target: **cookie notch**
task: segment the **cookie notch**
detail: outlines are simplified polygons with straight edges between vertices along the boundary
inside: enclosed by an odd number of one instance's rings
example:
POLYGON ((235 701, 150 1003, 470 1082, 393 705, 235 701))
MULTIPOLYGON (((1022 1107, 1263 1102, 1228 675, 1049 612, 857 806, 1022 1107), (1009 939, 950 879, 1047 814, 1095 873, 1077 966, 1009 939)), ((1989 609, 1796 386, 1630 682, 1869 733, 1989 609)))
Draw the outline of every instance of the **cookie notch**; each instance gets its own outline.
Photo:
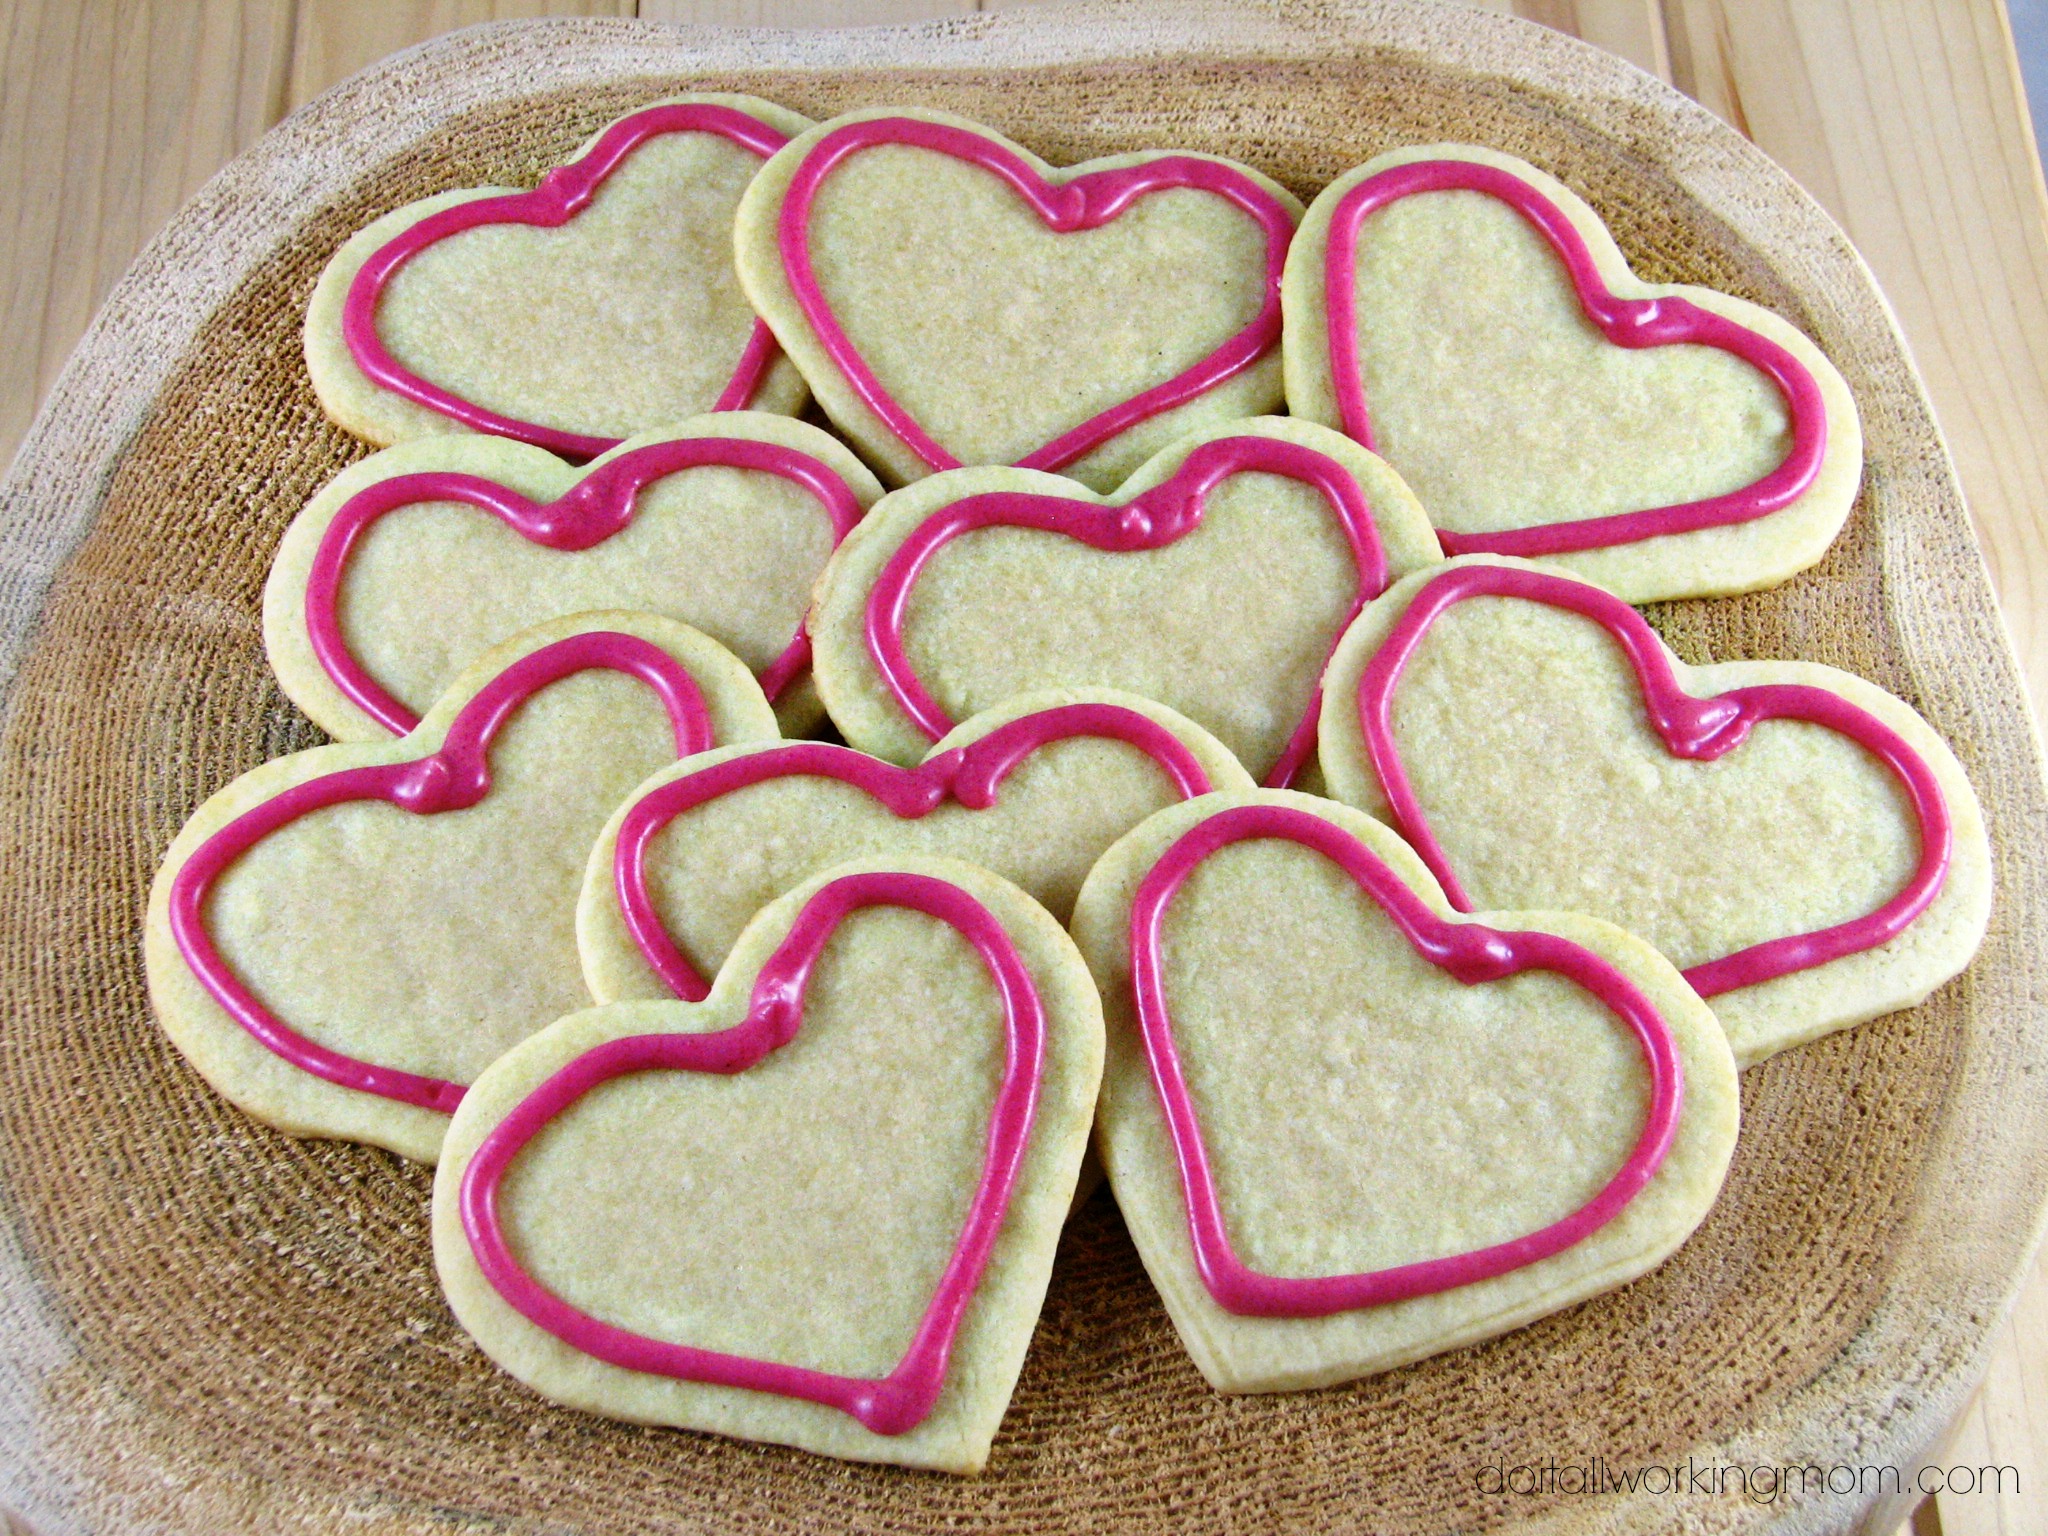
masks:
POLYGON ((475 805, 491 788, 489 750, 498 733, 521 705, 542 689, 583 670, 600 669, 625 673, 652 689, 671 720, 678 756, 706 750, 715 738, 702 688, 681 661, 640 635, 587 630, 526 654, 492 678, 453 718, 439 750, 408 762, 343 769, 299 783, 245 811, 208 837, 179 867, 170 884, 167 916, 175 947, 205 991, 251 1037, 288 1064, 339 1087, 450 1115, 467 1091, 461 1084, 362 1061, 315 1042, 290 1027, 255 996, 225 961, 207 930, 204 905, 215 882, 243 853, 284 826, 312 812, 352 801, 381 800, 416 815, 437 815, 475 805))
POLYGON ((1655 1175, 1672 1146, 1683 1104, 1682 1068, 1669 1025, 1637 986, 1601 956, 1556 935, 1535 931, 1508 931, 1442 919, 1366 845, 1332 822, 1293 806, 1264 803, 1229 807, 1198 823, 1173 841, 1141 881, 1131 908, 1129 931, 1132 982, 1143 1049, 1179 1169, 1190 1240, 1198 1274, 1216 1302, 1231 1313, 1266 1318, 1309 1318, 1407 1300, 1506 1274, 1568 1249, 1618 1216, 1655 1175), (1335 1276, 1281 1277, 1253 1271, 1239 1259, 1228 1237, 1203 1137, 1172 1034, 1161 962, 1164 918, 1174 896, 1204 860, 1234 843, 1267 837, 1295 842, 1332 860, 1390 919, 1419 956, 1465 985, 1496 981, 1531 969, 1555 972, 1595 996, 1629 1026, 1641 1048, 1650 1079, 1650 1101, 1642 1133, 1622 1165, 1590 1200, 1543 1228, 1488 1247, 1383 1269, 1335 1276))
POLYGON ((582 1054, 541 1083, 487 1134, 462 1174, 458 1197, 462 1226, 480 1270, 505 1301, 532 1323, 581 1352, 629 1370, 804 1399, 846 1413, 876 1435, 901 1435, 923 1422, 938 1401, 955 1337, 986 1266, 1029 1146, 1045 1055, 1046 1014, 1032 977, 1010 936, 993 914, 967 891, 932 876, 903 871, 867 871, 832 879, 805 900, 787 934, 757 974, 743 1022, 712 1034, 658 1033, 623 1037, 582 1054), (974 945, 1002 997, 1006 1058, 991 1115, 982 1172, 960 1236, 906 1355, 885 1379, 856 1378, 664 1341, 604 1323, 545 1289, 511 1254, 498 1212, 498 1191, 513 1159, 550 1121, 599 1084, 629 1073, 656 1069, 737 1074, 794 1038, 801 1028, 806 987, 817 958, 840 923, 853 912, 876 906, 906 907, 948 924, 974 945))
MULTIPOLYGON (((1055 533, 1109 553, 1130 553, 1167 547, 1201 526, 1206 497, 1224 481, 1240 473, 1269 472, 1307 485, 1319 492, 1339 520, 1357 572, 1357 588, 1339 627, 1339 634, 1387 584, 1387 558, 1361 485, 1341 464, 1298 443, 1279 437, 1245 434, 1201 442, 1165 480, 1123 503, 1104 503, 1019 491, 992 491, 963 497, 924 521, 887 559, 868 597, 864 619, 866 648, 891 696, 913 725, 934 743, 955 725, 915 673, 901 640, 911 588, 934 553, 955 538, 979 528, 1017 527, 1055 533)), ((1291 783, 1315 749, 1322 696, 1320 673, 1304 712, 1264 783, 1281 788, 1291 783)))
POLYGON ((1743 744, 1755 722, 1772 719, 1806 720, 1850 739, 1882 762, 1904 789, 1917 820, 1922 854, 1905 887, 1874 911, 1821 930, 1767 940, 1689 968, 1681 974, 1706 999, 1878 947, 1901 934, 1932 904, 1946 880, 1954 841, 1954 824, 1940 783, 1925 758, 1882 720, 1823 687, 1786 683, 1751 684, 1702 700, 1680 689, 1663 642, 1635 609, 1598 586, 1527 567, 1482 562, 1448 568, 1424 583, 1362 670, 1355 696, 1366 755, 1391 804, 1394 824, 1427 864, 1455 909, 1473 910, 1419 806, 1393 740, 1391 705, 1404 668, 1435 620, 1462 601, 1483 596, 1514 598, 1566 609, 1600 624, 1621 647, 1642 689, 1647 720, 1672 756, 1709 762, 1743 744))
MULTIPOLYGON (((721 467, 770 473, 796 484, 819 502, 830 521, 834 548, 861 518, 863 507, 846 482, 820 460, 779 443, 752 438, 703 436, 653 443, 609 459, 551 502, 538 503, 486 477, 447 470, 398 476, 369 485, 342 505, 323 534, 309 572, 303 606, 308 639, 322 669, 347 699, 388 730, 405 735, 420 718, 379 683, 348 647, 339 616, 339 593, 357 542, 382 516, 430 500, 456 502, 486 512, 532 543, 566 554, 591 549, 631 523, 639 493, 655 481, 692 468, 721 467)), ((793 640, 757 679, 771 704, 810 665, 810 639, 800 623, 793 640)))
POLYGON ((886 389, 840 325, 816 278, 809 247, 809 216, 819 188, 836 167, 860 151, 884 144, 903 144, 960 159, 998 176, 1055 234, 1091 230, 1111 223, 1140 197, 1155 191, 1192 188, 1222 197, 1256 221, 1266 238, 1261 308, 1249 323, 1188 369, 1107 409, 1015 461, 1015 466, 1056 472, 1140 423, 1191 401, 1250 368, 1271 352, 1283 335, 1281 283, 1296 221, 1288 207, 1246 174, 1219 160, 1180 153, 1050 181, 1017 149, 987 133, 925 118, 887 115, 848 122, 819 139, 797 166, 775 224, 776 250, 798 307, 835 368, 888 432, 930 472, 962 467, 962 462, 931 437, 886 389))
MULTIPOLYGON (((351 359, 372 384, 478 432, 515 438, 574 460, 592 459, 622 440, 576 433, 510 417, 457 395, 406 368, 388 351, 376 329, 376 308, 386 286, 404 265, 426 248, 456 234, 490 224, 511 223, 558 229, 587 207, 610 177, 647 140, 678 132, 709 132, 767 159, 788 141, 788 136, 757 117, 731 106, 701 101, 657 105, 626 116, 608 127, 586 153, 553 169, 530 191, 465 201, 429 214, 375 251, 353 277, 342 306, 341 335, 351 359)), ((779 349, 766 323, 756 317, 733 374, 711 410, 741 410, 751 402, 779 349)))
POLYGON ((700 805, 770 779, 802 775, 832 779, 863 792, 900 819, 922 818, 950 800, 970 810, 991 809, 1007 776, 1032 753, 1051 743, 1082 737, 1108 738, 1138 748, 1158 765, 1184 800, 1207 794, 1214 788, 1206 770, 1186 744, 1156 720, 1128 708, 1101 702, 1083 702, 1037 711, 1004 724, 979 739, 908 770, 845 747, 822 743, 800 743, 746 754, 659 785, 630 804, 619 825, 613 864, 614 888, 627 928, 646 962, 675 995, 692 1002, 707 996, 711 985, 683 954, 656 912, 647 877, 647 856, 654 838, 679 816, 700 805))

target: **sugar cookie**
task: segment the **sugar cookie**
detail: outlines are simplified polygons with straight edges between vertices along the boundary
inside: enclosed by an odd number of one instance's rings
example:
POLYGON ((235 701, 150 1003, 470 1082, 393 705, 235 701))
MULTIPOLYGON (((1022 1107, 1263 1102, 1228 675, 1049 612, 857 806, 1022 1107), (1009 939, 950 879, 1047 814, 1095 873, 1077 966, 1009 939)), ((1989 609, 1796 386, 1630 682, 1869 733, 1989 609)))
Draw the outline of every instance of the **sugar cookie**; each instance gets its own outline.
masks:
POLYGON ((577 890, 590 846, 615 804, 658 763, 719 744, 775 737, 773 714, 745 666, 702 634, 676 622, 632 614, 590 614, 543 625, 481 655, 405 738, 317 747, 261 765, 206 801, 172 842, 150 892, 145 954, 151 998, 165 1031, 209 1083, 252 1115, 294 1134, 363 1140, 430 1163, 465 1084, 506 1048, 585 1001, 573 932, 577 890))
POLYGON ((1340 644, 1327 679, 1321 760, 1331 794, 1388 821, 1419 851, 1456 906, 1578 908, 1627 927, 1663 951, 1711 1003, 1743 1064, 1920 1000, 1967 965, 1988 924, 1991 864, 1981 810, 1955 756, 1909 706, 1867 682, 1832 668, 1796 661, 1738 661, 1694 668, 1679 662, 1635 610, 1600 588, 1526 562, 1474 555, 1404 581, 1366 609, 1340 644))
POLYGON ((744 931, 706 1001, 620 1004, 577 1013, 515 1048, 486 1071, 458 1110, 436 1181, 433 1226, 437 1269, 457 1318, 497 1362, 552 1399, 616 1417, 795 1445, 841 1457, 971 1473, 984 1465, 1034 1329, 1091 1122, 1102 1062, 1101 1008, 1088 972, 1065 933, 1038 905, 999 877, 954 860, 907 858, 838 866, 771 904, 744 931))
POLYGON ((1760 306, 1705 288, 1639 282, 1596 213, 1562 184, 1516 158, 1472 146, 1441 145, 1387 153, 1337 180, 1316 199, 1289 256, 1285 286, 1289 409, 1378 448, 1416 490, 1449 554, 1488 552, 1547 558, 1634 601, 1743 592, 1774 585, 1818 560, 1842 525, 1858 488, 1862 451, 1857 408, 1839 373, 1799 330, 1760 306))
POLYGON ((1054 686, 1112 686, 1170 705, 1215 734, 1258 779, 1285 782, 1312 756, 1317 685, 1331 646, 1359 605, 1393 577, 1440 558, 1424 512, 1386 464, 1326 428, 1270 417, 1219 425, 1172 445, 1107 497, 1038 471, 985 466, 937 475, 885 497, 835 554, 821 582, 810 621, 818 685, 832 717, 854 746, 905 765, 916 761, 956 721, 1025 690, 1054 686))
POLYGON ((1649 945, 1603 922, 1567 912, 1453 913, 1420 861, 1386 828, 1352 809, 1297 793, 1257 790, 1168 807, 1112 847, 1083 886, 1072 928, 1103 992, 1108 1039, 1099 1141, 1123 1217, 1186 1347, 1211 1384, 1228 1391, 1284 1391, 1348 1380, 1494 1335, 1626 1282, 1659 1264, 1695 1229, 1717 1197, 1738 1131, 1736 1066, 1711 1012, 1649 945))
POLYGON ((401 207, 368 225, 340 248, 317 282, 307 317, 304 346, 314 388, 331 419, 378 445, 467 430, 520 439, 572 459, 593 458, 625 438, 711 410, 751 407, 786 414, 801 410, 807 391, 741 294, 729 251, 732 220, 741 193, 763 163, 809 120, 746 95, 697 95, 651 105, 613 122, 531 191, 488 186, 445 192, 401 207))
POLYGON ((1022 464, 1107 490, 1175 439, 1213 422, 1277 409, 1281 403, 1279 277, 1301 204, 1270 178, 1220 157, 1174 152, 1130 153, 1057 169, 982 125, 938 111, 879 109, 845 114, 799 135, 770 161, 742 199, 735 228, 740 276, 748 294, 833 420, 893 484, 968 464, 1022 464))
POLYGON ((1010 879, 1064 922, 1083 878, 1103 850, 1154 811, 1180 799, 1253 785, 1245 771, 1214 738, 1172 710, 1113 690, 1056 690, 1019 696, 960 725, 910 770, 824 743, 756 743, 702 754, 657 772, 619 807, 592 851, 577 921, 587 983, 598 1002, 674 996, 700 998, 746 922, 769 901, 825 868, 854 857, 915 854, 960 857, 1010 879))
POLYGON ((387 449, 346 469, 301 511, 284 536, 264 593, 264 629, 269 656, 285 692, 323 728, 343 740, 404 734, 468 661, 513 633, 554 617, 595 610, 639 610, 689 622, 732 650, 754 670, 790 735, 807 731, 822 713, 808 676, 809 643, 800 626, 812 589, 830 551, 882 492, 873 477, 838 440, 802 422, 762 413, 725 411, 626 441, 582 471, 527 443, 480 436, 439 436, 387 449))

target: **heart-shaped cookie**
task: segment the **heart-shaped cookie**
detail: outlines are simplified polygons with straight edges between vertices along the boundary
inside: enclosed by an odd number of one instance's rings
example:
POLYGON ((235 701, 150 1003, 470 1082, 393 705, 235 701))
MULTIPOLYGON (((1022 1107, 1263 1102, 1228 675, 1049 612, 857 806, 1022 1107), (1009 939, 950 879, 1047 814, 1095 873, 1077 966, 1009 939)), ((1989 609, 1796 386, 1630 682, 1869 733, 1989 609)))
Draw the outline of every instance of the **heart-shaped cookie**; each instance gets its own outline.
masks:
POLYGON ((1267 417, 1213 428, 1171 446, 1108 497, 1034 470, 978 467, 935 476, 884 497, 829 562, 810 619, 818 685, 833 719, 854 746, 901 764, 914 763, 955 721, 1024 691, 1051 686, 1109 686, 1163 702, 1210 730, 1260 779, 1285 783, 1312 756, 1317 685, 1331 646, 1357 608, 1395 576, 1440 558, 1422 510, 1387 465, 1334 432, 1307 424, 1267 417))
POLYGON ((549 1397, 620 1418, 693 1427, 859 1459, 966 1472, 983 1466, 1035 1325, 1090 1126, 1103 1057, 1100 1000, 1070 939, 1042 909, 1006 881, 959 861, 911 858, 840 866, 788 893, 748 925, 705 1001, 613 1005, 576 1014, 515 1048, 485 1072, 458 1111, 435 1184, 436 1263, 455 1315, 498 1363, 549 1397))
POLYGON ((1122 1214, 1185 1345, 1208 1380, 1223 1391, 1282 1391, 1351 1379, 1494 1335, 1619 1285, 1662 1262, 1708 1213, 1737 1139, 1736 1066, 1711 1012, 1651 947, 1606 923, 1567 912, 1453 913, 1414 852, 1364 814, 1307 795, 1255 790, 1167 808, 1121 839, 1088 876, 1072 926, 1104 996, 1108 1046, 1099 1121, 1101 1148, 1122 1214))
POLYGON ((1207 732, 1164 706, 1111 690, 1056 690, 1018 696, 965 722, 909 770, 846 748, 813 742, 746 745, 703 754, 656 773, 618 809, 592 852, 577 920, 586 980, 599 1003, 668 996, 699 999, 752 914, 818 871, 856 857, 912 855, 957 856, 1014 881, 1063 922, 1087 870, 1112 842, 1162 806, 1207 793, 1253 787, 1242 766, 1207 732))
POLYGON ((1387 153, 1339 179, 1318 196, 1291 251, 1285 280, 1287 393, 1292 413, 1337 427, 1386 456, 1421 497, 1449 554, 1488 552, 1550 558, 1634 601, 1748 591, 1774 585, 1818 560, 1844 522, 1861 477, 1861 432, 1853 400, 1838 372, 1799 330, 1760 306, 1705 288, 1639 282, 1596 213, 1562 184, 1513 157, 1469 146, 1438 146, 1387 153))
POLYGON ((1056 471, 1105 491, 1174 439, 1214 421, 1256 414, 1281 405, 1279 277, 1301 204, 1276 183, 1244 166, 1211 156, 1147 151, 1056 168, 983 126, 947 113, 886 109, 849 113, 801 134, 771 160, 742 199, 735 227, 741 282, 832 419, 895 484, 961 465, 1007 464, 1056 471))
POLYGON ((1918 1001, 1968 963, 1988 923, 1991 866, 1981 811, 1955 755, 1909 706, 1861 679, 1825 666, 1780 660, 1684 666, 1631 607, 1600 588, 1526 562, 1475 555, 1403 581, 1366 609, 1340 644, 1326 679, 1322 763, 1331 794, 1387 820, 1417 848, 1456 905, 1579 909, 1624 925, 1664 952, 1714 1006, 1742 1063, 1918 1001))
POLYGON ((332 420, 379 445, 466 429, 525 441, 573 459, 587 459, 638 433, 708 411, 749 407, 792 415, 804 405, 805 386, 740 293, 729 242, 739 196, 764 161, 809 121, 756 97, 699 94, 655 104, 613 122, 531 191, 486 186, 442 193, 395 209, 350 238, 324 269, 310 302, 304 343, 314 389, 332 420))
POLYGON ((403 734, 473 657, 512 634, 555 617, 595 610, 645 611, 688 622, 735 652, 753 669, 790 735, 814 727, 822 710, 808 681, 809 644, 800 624, 824 560, 882 489, 838 440, 807 424, 757 412, 723 412, 626 442, 581 472, 541 449, 497 437, 442 436, 390 448, 348 468, 315 497, 287 530, 264 592, 264 627, 270 660, 286 693, 320 725, 342 740, 403 734))
POLYGON ((152 888, 145 933, 150 998, 167 1034, 205 1078, 250 1114, 295 1134, 363 1140, 430 1163, 464 1085, 505 1049, 585 1000, 573 931, 577 894, 589 847, 617 802, 657 764, 720 744, 775 737, 773 714, 744 665, 695 629, 649 615, 595 613, 543 625, 483 654, 406 738, 320 747, 263 764, 206 801, 172 842, 152 888))

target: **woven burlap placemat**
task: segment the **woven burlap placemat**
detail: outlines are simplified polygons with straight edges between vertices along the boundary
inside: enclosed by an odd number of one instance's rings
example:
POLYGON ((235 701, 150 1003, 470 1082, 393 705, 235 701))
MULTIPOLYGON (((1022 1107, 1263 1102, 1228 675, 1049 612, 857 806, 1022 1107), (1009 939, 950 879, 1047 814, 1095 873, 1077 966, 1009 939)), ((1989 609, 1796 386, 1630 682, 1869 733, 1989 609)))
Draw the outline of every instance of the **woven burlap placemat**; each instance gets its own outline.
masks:
POLYGON ((0 1496, 45 1531, 1001 1531, 1840 1529, 1867 1514, 1872 1488, 1745 1498, 1740 1489, 1591 1498, 1555 1475, 1544 1493, 1497 1490, 1499 1468, 1701 1462, 1911 1466, 1961 1406, 2030 1249, 2048 1165, 2048 1029, 2037 997, 2048 817, 2021 688, 1939 434, 1881 298, 1839 231, 1761 155, 1697 107, 1617 61, 1537 28, 1447 7, 1100 4, 848 34, 694 32, 601 21, 480 28, 396 58, 310 105, 212 182, 136 263, 63 376, 0 496, 0 665, 14 673, 0 740, 0 977, 0 1496), (1303 194, 1392 144, 1467 139, 1529 156, 1591 198, 1645 277, 1712 283, 1778 309, 1820 341, 1855 389, 1869 442, 1863 497, 1827 561, 1777 593, 1660 608, 1653 617, 1689 661, 1792 655, 1848 667, 1913 701, 1953 743, 1989 807, 2000 885, 1991 935, 1973 968, 1923 1006, 1772 1061, 1747 1075, 1744 1137, 1721 1205, 1676 1259, 1635 1285, 1499 1340, 1341 1389, 1230 1399, 1208 1392, 1181 1351, 1106 1196, 1072 1224, 1039 1333, 986 1477, 903 1474, 677 1432, 633 1429, 552 1407, 493 1368, 452 1322, 431 1274, 427 1173, 362 1147, 290 1141, 221 1103, 161 1040, 145 1004, 138 925, 149 875, 183 817, 237 772, 320 739, 270 682, 258 634, 258 593, 279 533, 307 496, 365 449, 322 420, 297 343, 306 296, 327 255, 363 221, 425 192, 480 182, 528 183, 599 124, 637 103, 680 89, 752 90, 817 116, 869 103, 938 105, 988 120, 1054 160, 1167 145, 1243 157, 1303 194))

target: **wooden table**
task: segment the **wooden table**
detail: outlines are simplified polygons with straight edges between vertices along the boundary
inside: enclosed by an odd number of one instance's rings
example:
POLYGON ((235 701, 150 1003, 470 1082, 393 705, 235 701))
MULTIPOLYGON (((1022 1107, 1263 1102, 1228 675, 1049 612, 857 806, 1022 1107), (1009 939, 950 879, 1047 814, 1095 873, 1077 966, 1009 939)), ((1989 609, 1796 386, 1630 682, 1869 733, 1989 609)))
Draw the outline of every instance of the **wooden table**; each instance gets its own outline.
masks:
MULTIPOLYGON (((1775 157, 1840 221, 1871 264, 1897 312, 1944 426, 2037 711, 2048 698, 2048 206, 2002 0, 1490 0, 1490 4, 1613 50, 1697 98, 1775 157)), ((0 457, 9 457, 100 300, 141 245, 214 170, 292 108, 384 54, 471 22, 537 15, 600 14, 728 25, 829 26, 912 21, 985 7, 964 0, 416 0, 0 0, 0 457)), ((1915 1533, 2012 1536, 2048 1531, 2048 1265, 2040 1262, 2001 1338, 1985 1386, 1937 1463, 1944 1468, 2017 1467, 2019 1493, 1939 1493, 1912 1518, 1915 1533)))

